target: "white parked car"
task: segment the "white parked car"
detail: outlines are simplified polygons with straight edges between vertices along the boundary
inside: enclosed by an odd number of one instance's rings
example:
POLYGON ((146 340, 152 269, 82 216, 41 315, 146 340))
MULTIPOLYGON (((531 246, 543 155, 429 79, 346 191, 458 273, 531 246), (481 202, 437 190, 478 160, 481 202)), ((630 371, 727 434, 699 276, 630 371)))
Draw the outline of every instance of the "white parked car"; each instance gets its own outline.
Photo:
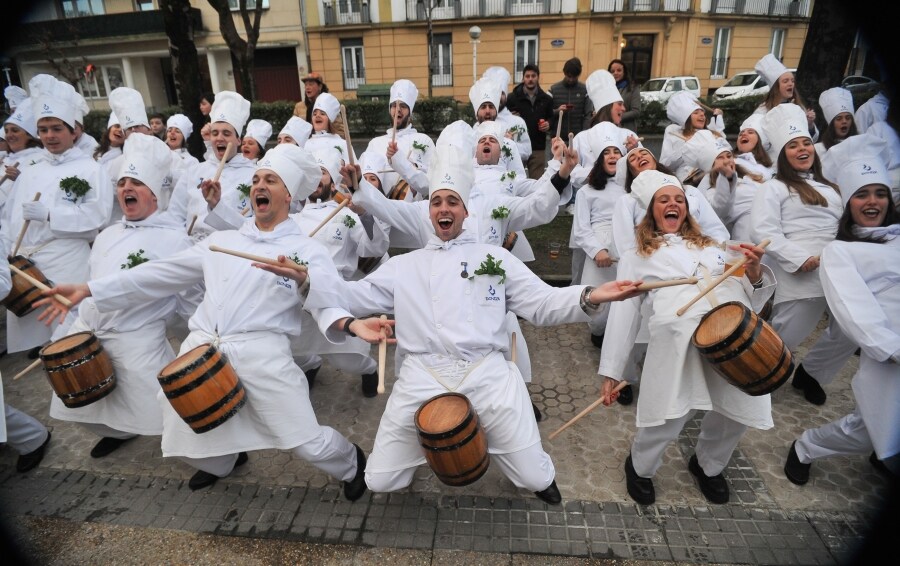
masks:
POLYGON ((714 92, 714 100, 717 101, 728 99, 734 99, 749 96, 760 95, 764 95, 768 93, 769 87, 764 78, 759 75, 754 71, 736 73, 732 78, 714 92))
POLYGON ((679 76, 677 77, 666 77, 652 78, 641 85, 641 92, 640 94, 642 102, 649 102, 656 101, 665 103, 669 98, 677 92, 684 91, 688 91, 700 97, 700 82, 698 78, 694 76, 679 76))

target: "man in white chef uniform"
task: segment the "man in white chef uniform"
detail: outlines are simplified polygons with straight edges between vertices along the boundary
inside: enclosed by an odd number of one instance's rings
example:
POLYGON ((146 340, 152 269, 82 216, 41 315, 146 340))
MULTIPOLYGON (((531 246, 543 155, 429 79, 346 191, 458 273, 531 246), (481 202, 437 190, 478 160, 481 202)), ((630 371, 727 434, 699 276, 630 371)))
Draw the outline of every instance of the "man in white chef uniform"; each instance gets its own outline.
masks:
POLYGON ((414 423, 414 413, 427 399, 450 390, 462 394, 471 401, 486 432, 489 453, 495 465, 518 487, 528 489, 550 505, 562 502, 551 458, 543 451, 528 392, 516 366, 503 357, 509 346, 506 316, 508 310, 538 325, 585 321, 601 302, 626 298, 638 292, 630 282, 610 282, 602 288, 574 287, 554 288, 542 282, 522 263, 499 246, 478 243, 473 232, 462 227, 472 181, 471 154, 455 146, 439 146, 430 168, 430 216, 434 232, 425 249, 395 256, 361 281, 342 283, 338 294, 331 286, 333 282, 310 273, 311 288, 306 307, 315 308, 333 304, 336 297, 354 315, 382 312, 395 313, 398 347, 403 361, 380 424, 366 474, 366 483, 375 492, 391 492, 410 485, 416 468, 425 462, 414 423))
MULTIPOLYGON (((292 144, 281 144, 269 151, 257 165, 250 197, 255 214, 236 231, 218 231, 184 252, 78 286, 58 286, 57 291, 76 301, 91 295, 100 312, 122 309, 136 302, 166 298, 202 281, 207 293, 189 322, 190 333, 182 344, 181 355, 203 344, 213 344, 229 361, 246 390, 246 404, 226 422, 203 434, 196 434, 169 405, 163 407, 162 451, 164 457, 177 457, 198 470, 188 484, 193 489, 205 488, 247 461, 246 451, 269 449, 288 450, 344 483, 344 495, 352 502, 365 492, 364 472, 366 459, 361 449, 332 428, 319 424, 310 402, 307 381, 291 357, 289 336, 301 333, 300 313, 304 297, 293 280, 262 271, 245 259, 211 251, 211 245, 269 258, 283 256, 306 266, 314 278, 332 289, 332 296, 322 300, 337 305, 340 279, 328 252, 301 232, 299 226, 289 218, 290 202, 307 197, 316 186, 322 170, 308 152, 292 144)), ((324 308, 311 311, 325 333, 332 327, 346 328, 368 341, 377 342, 381 336, 379 320, 358 320, 346 321, 340 309, 324 308)), ((339 341, 347 334, 332 330, 329 336, 339 341)), ((56 302, 51 309, 65 309, 56 302)))
MULTIPOLYGON (((94 458, 104 457, 139 435, 160 435, 163 431, 162 403, 169 404, 164 398, 154 403, 161 391, 156 375, 176 357, 166 337, 166 321, 175 315, 180 300, 198 303, 203 296, 196 287, 183 296, 171 295, 151 301, 136 301, 121 310, 100 313, 91 297, 80 303, 77 317, 68 330, 53 335, 54 339, 79 332, 90 331, 99 339, 112 362, 116 378, 116 388, 107 396, 84 407, 67 408, 58 396, 52 395, 50 417, 78 423, 101 439, 89 453, 94 458)), ((92 280, 133 268, 145 262, 165 258, 191 247, 192 243, 182 226, 158 211, 158 202, 171 158, 171 152, 164 142, 154 136, 135 134, 126 139, 117 182, 117 200, 123 216, 101 232, 92 246, 90 258, 90 276, 92 280)))

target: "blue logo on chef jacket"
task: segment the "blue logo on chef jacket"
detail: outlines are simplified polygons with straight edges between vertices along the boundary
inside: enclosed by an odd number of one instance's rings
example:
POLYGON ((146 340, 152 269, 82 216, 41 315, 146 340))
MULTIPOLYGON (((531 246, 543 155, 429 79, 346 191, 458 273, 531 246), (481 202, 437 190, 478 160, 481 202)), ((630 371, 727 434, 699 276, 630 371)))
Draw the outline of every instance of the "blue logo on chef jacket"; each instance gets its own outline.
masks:
POLYGON ((490 229, 490 233, 492 238, 493 238, 498 236, 498 233, 494 226, 491 226, 490 229))
POLYGON ((292 289, 291 279, 288 277, 281 277, 277 279, 276 280, 276 285, 284 287, 288 289, 292 289))
POLYGON ((333 237, 334 240, 338 240, 341 241, 343 240, 341 228, 336 228, 333 237))
POLYGON ((485 301, 500 301, 500 297, 496 297, 496 289, 492 286, 494 285, 489 285, 488 292, 488 296, 485 297, 485 301))

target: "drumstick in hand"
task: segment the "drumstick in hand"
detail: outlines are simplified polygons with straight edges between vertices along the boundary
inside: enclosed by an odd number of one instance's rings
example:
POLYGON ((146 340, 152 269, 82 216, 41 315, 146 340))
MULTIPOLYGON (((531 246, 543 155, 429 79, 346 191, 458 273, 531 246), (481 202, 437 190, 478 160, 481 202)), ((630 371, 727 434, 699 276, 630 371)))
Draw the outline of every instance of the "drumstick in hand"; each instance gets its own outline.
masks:
POLYGON ((228 144, 218 166, 218 167, 212 180, 214 182, 218 182, 223 170, 226 163, 231 156, 232 151, 234 146, 234 142, 228 142, 228 144))
MULTIPOLYGON (((10 269, 15 273, 23 277, 30 283, 43 291, 49 290, 51 288, 14 265, 10 264, 10 269)), ((67 307, 72 307, 72 302, 65 297, 54 293, 53 298, 67 307)))
MULTIPOLYGON (((0 177, 0 184, 4 183, 5 181, 9 179, 9 177, 8 175, 4 175, 1 179, 0 177)), ((20 162, 16 162, 11 166, 15 168, 18 167, 19 163, 20 162)))
POLYGON ((560 106, 559 109, 558 124, 556 134, 556 138, 560 137, 561 133, 562 125, 562 121, 565 110, 564 110, 563 106, 560 106))
MULTIPOLYGON (((716 279, 707 287, 697 295, 688 303, 676 311, 677 316, 681 316, 694 304, 702 298, 713 289, 724 281, 744 265, 748 261, 749 257, 745 256, 735 262, 735 264, 716 279)), ((764 249, 770 244, 771 239, 765 239, 757 246, 764 249)))
MULTIPOLYGON (((345 107, 342 103, 340 107, 340 114, 344 125, 343 132, 349 156, 348 158, 348 162, 351 166, 355 166, 355 162, 354 154, 349 132, 349 124, 347 120, 345 107)), ((351 174, 351 180, 354 193, 358 188, 358 180, 356 177, 355 167, 351 174)))
MULTIPOLYGON (((608 398, 606 397, 602 396, 558 429, 549 435, 548 439, 552 440, 566 429, 600 405, 608 398)), ((611 397, 629 384, 626 380, 622 380, 610 393, 608 397, 611 397)))
POLYGON ((308 270, 307 266, 298 264, 291 260, 281 263, 274 259, 234 250, 227 249, 214 245, 210 245, 209 248, 211 251, 223 253, 250 260, 258 263, 262 263, 278 267, 285 267, 294 269, 298 271, 307 272, 308 270))
POLYGON ((645 291, 674 286, 690 284, 696 284, 699 280, 695 277, 689 277, 689 278, 642 283, 638 286, 638 290, 645 291))
POLYGON ((190 237, 191 234, 195 224, 198 218, 198 215, 194 214, 190 223, 188 227, 187 233, 190 237))
POLYGON ((13 381, 17 380, 24 376, 37 367, 42 364, 43 360, 37 359, 24 369, 18 373, 13 377, 13 381))
MULTIPOLYGON (((387 337, 386 332, 382 326, 382 339, 379 343, 378 362, 378 377, 377 394, 383 394, 385 390, 384 381, 385 367, 387 351, 387 337)), ((387 315, 382 314, 380 318, 381 321, 387 321, 387 315)))
MULTIPOLYGON (((26 232, 30 224, 31 220, 26 220, 23 225, 21 229, 13 250, 11 256, 15 257, 23 239, 26 232)), ((34 196, 33 201, 34 202, 38 201, 41 197, 41 193, 37 192, 34 196)))
POLYGON ((344 197, 343 196, 343 200, 341 200, 339 205, 324 219, 320 223, 309 235, 309 237, 312 237, 323 227, 332 219, 345 207, 351 204, 351 199, 344 197))
POLYGON ((511 362, 515 364, 517 356, 516 345, 517 342, 516 338, 517 336, 515 332, 512 332, 511 336, 510 353, 511 362))

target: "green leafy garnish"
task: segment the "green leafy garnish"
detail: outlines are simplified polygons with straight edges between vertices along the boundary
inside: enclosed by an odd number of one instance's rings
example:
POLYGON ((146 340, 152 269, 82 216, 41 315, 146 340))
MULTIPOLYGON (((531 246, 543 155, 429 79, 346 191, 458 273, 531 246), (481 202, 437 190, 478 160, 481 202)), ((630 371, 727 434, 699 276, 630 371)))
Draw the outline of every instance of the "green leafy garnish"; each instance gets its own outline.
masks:
POLYGON ((349 215, 344 215, 343 219, 343 223, 346 227, 351 228, 355 226, 356 222, 354 218, 349 215))
POLYGON ((91 190, 91 186, 87 181, 76 176, 63 178, 59 185, 61 189, 67 193, 75 195, 76 199, 84 196, 91 190))
POLYGON ((127 263, 121 264, 121 269, 123 270, 130 269, 136 266, 151 260, 141 255, 145 253, 145 250, 141 249, 139 251, 130 253, 127 256, 127 263))
POLYGON ((494 209, 491 213, 491 219, 501 219, 509 217, 509 210, 506 206, 501 206, 494 209))
POLYGON ((237 191, 241 193, 244 197, 244 198, 248 198, 250 195, 251 187, 249 184, 243 183, 241 184, 240 184, 236 187, 237 191))
POLYGON ((425 144, 415 141, 412 142, 412 147, 417 150, 423 152, 427 151, 427 147, 425 144))
POLYGON ((289 259, 291 260, 298 265, 302 265, 307 266, 309 265, 308 261, 302 260, 298 257, 296 253, 289 255, 289 259))
POLYGON ((505 270, 501 267, 502 260, 497 261, 491 254, 487 254, 486 259, 481 264, 478 269, 474 271, 474 275, 489 275, 500 276, 499 284, 504 284, 506 276, 505 270))
POLYGON ((502 174, 500 180, 502 182, 508 179, 513 180, 516 178, 516 172, 514 171, 507 171, 502 174))
POLYGON ((505 145, 501 145, 501 149, 503 156, 507 158, 511 158, 512 156, 512 151, 509 146, 505 145))

